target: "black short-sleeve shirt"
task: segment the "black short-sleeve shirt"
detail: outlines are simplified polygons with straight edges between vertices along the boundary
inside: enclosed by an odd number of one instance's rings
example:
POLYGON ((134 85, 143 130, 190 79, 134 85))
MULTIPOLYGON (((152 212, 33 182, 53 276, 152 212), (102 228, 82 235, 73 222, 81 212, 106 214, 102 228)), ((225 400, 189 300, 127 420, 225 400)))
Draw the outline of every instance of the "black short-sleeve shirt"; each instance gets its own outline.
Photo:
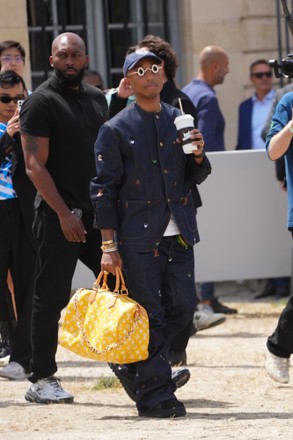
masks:
POLYGON ((94 146, 100 126, 107 120, 108 111, 107 102, 102 92, 95 87, 82 83, 79 91, 61 88, 54 74, 50 79, 39 86, 25 101, 23 105, 20 118, 21 124, 21 133, 32 136, 49 138, 49 154, 46 166, 60 194, 69 207, 76 207, 87 210, 93 210, 89 195, 89 185, 91 180, 95 175, 95 167, 94 146))

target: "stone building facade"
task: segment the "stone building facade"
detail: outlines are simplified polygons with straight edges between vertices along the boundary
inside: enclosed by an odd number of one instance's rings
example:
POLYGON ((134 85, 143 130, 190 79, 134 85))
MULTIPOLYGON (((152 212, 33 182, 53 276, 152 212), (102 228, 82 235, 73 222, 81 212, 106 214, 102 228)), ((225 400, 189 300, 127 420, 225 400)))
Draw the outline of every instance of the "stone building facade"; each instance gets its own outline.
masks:
MULTIPOLYGON (((277 48, 276 0, 177 0, 178 13, 176 31, 179 44, 177 51, 179 56, 181 73, 179 86, 184 86, 198 71, 198 54, 203 47, 210 44, 217 44, 223 47, 228 52, 230 59, 230 72, 227 76, 224 84, 215 88, 226 120, 226 149, 232 149, 236 146, 237 126, 237 111, 239 103, 251 94, 249 79, 249 66, 252 61, 259 58, 271 59, 278 57, 277 48)), ((27 62, 25 79, 29 88, 31 87, 29 38, 28 34, 26 0, 1 0, 0 31, 0 40, 13 39, 21 42, 27 51, 27 62)))

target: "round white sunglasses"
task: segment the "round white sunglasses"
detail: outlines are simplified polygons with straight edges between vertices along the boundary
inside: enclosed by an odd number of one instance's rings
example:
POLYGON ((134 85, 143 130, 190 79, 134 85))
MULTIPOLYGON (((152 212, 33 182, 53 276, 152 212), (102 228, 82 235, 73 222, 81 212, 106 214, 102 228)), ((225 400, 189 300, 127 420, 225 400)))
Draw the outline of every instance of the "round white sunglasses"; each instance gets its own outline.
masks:
POLYGON ((127 76, 136 75, 136 74, 141 77, 143 77, 146 73, 148 71, 152 72, 153 74, 157 74, 162 68, 162 67, 155 64, 151 65, 153 66, 144 69, 143 67, 139 67, 137 71, 127 74, 127 76))

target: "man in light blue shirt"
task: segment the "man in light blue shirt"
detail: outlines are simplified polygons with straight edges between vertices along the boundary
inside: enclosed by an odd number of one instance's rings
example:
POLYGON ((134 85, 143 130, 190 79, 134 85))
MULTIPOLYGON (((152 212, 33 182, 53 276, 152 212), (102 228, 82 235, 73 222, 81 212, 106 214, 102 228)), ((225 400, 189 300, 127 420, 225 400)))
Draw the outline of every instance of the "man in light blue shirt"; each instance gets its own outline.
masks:
MULTIPOLYGON (((219 46, 213 45, 204 48, 201 52, 199 56, 200 69, 196 77, 191 80, 182 90, 191 100, 197 109, 198 115, 198 127, 203 135, 205 142, 205 150, 209 152, 212 151, 225 151, 225 143, 224 139, 225 121, 219 105, 214 87, 223 83, 227 74, 229 73, 229 58, 227 52, 219 46)), ((201 302, 197 307, 202 311, 224 314, 232 314, 238 311, 229 307, 221 303, 215 295, 215 286, 213 282, 206 282, 201 284, 200 290, 201 302)))
POLYGON ((224 83, 225 76, 229 73, 229 60, 228 55, 225 50, 218 46, 207 46, 200 52, 200 69, 197 76, 190 81, 182 90, 191 100, 197 109, 198 113, 198 127, 203 134, 205 141, 205 147, 206 151, 221 151, 225 150, 224 136, 225 122, 224 118, 220 109, 214 86, 224 83))
MULTIPOLYGON (((238 143, 236 149, 265 149, 265 142, 262 137, 263 129, 267 124, 267 120, 269 116, 276 97, 276 91, 273 87, 273 83, 272 70, 269 64, 266 60, 260 59, 253 62, 250 67, 250 79, 255 89, 253 96, 241 103, 239 107, 238 134, 238 143)), ((287 297, 290 293, 289 278, 285 277, 283 278, 272 278, 268 279, 262 291, 254 298, 260 299, 272 296, 279 298, 287 297)))
POLYGON ((262 130, 266 121, 267 116, 271 109, 272 103, 275 97, 275 90, 273 89, 262 99, 264 100, 259 100, 255 94, 252 98, 253 100, 252 125, 252 146, 251 144, 252 149, 265 149, 265 143, 261 135, 262 130))
POLYGON ((239 107, 238 128, 238 139, 236 149, 242 150, 247 149, 265 149, 265 143, 261 135, 263 129, 266 123, 267 119, 272 107, 276 92, 273 88, 272 70, 267 60, 260 59, 253 62, 250 67, 250 80, 255 89, 253 95, 249 98, 241 103, 239 107))

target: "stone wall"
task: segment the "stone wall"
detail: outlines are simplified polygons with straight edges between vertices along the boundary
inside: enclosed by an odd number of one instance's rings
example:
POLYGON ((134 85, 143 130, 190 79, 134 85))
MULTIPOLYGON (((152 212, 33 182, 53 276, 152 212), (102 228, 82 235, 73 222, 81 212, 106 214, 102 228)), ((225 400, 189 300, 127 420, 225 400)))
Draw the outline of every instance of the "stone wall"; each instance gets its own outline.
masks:
POLYGON ((19 41, 23 46, 26 52, 26 65, 24 78, 28 89, 31 89, 30 59, 29 50, 29 41, 27 27, 27 23, 26 0, 1 0, 0 28, 0 41, 8 40, 12 40, 19 41))
MULTIPOLYGON (((237 126, 237 114, 239 102, 251 95, 249 76, 249 64, 257 58, 271 59, 277 57, 276 0, 178 0, 179 17, 181 32, 180 40, 182 45, 181 64, 183 82, 180 86, 185 85, 198 72, 198 54, 204 46, 211 44, 219 44, 228 51, 230 59, 230 72, 224 83, 216 88, 222 110, 226 120, 226 149, 232 149, 236 146, 237 126)), ((27 54, 25 77, 28 88, 31 88, 29 51, 29 45, 27 25, 26 0, 1 0, 0 33, 0 40, 12 39, 22 42, 27 54)))
POLYGON ((216 91, 226 122, 225 140, 227 149, 235 149, 237 137, 238 104, 252 94, 249 79, 249 66, 252 61, 261 58, 269 59, 277 57, 277 38, 276 5, 275 0, 204 0, 200 1, 194 0, 181 0, 180 5, 180 21, 182 32, 181 41, 183 52, 182 65, 184 69, 183 76, 186 85, 191 78, 197 74, 199 66, 198 55, 202 48, 211 44, 216 44, 221 46, 228 52, 230 61, 230 73, 226 76, 224 84, 216 87, 216 91))

